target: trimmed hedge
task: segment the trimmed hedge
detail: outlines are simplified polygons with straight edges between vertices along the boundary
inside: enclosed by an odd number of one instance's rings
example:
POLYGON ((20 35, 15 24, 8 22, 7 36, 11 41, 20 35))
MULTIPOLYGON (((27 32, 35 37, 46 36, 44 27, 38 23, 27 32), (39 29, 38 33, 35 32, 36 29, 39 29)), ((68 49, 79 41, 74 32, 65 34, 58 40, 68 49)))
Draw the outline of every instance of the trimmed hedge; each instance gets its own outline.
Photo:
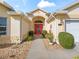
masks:
POLYGON ((59 42, 62 47, 68 49, 72 49, 74 46, 74 38, 72 34, 65 32, 60 32, 58 38, 59 36, 59 42))

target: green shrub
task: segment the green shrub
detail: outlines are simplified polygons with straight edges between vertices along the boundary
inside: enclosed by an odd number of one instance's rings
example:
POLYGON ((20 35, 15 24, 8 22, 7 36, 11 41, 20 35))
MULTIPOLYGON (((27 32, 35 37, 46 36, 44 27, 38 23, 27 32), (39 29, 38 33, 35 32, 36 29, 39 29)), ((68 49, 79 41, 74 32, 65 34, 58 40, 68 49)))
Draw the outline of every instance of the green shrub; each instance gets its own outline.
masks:
POLYGON ((53 37, 54 39, 53 35, 54 34, 50 32, 45 36, 50 40, 48 41, 53 42, 53 37))
POLYGON ((33 40, 33 36, 28 36, 27 39, 27 41, 32 41, 33 40))
POLYGON ((42 33, 42 37, 45 38, 46 38, 47 31, 45 30, 43 30, 42 33))
POLYGON ((30 36, 34 36, 34 32, 33 31, 29 31, 28 34, 30 36))
POLYGON ((74 59, 79 59, 79 56, 75 56, 75 57, 72 58, 74 59))
POLYGON ((34 40, 34 32, 33 31, 29 31, 27 35, 26 37, 25 35, 24 41, 30 41, 34 40))
POLYGON ((74 38, 72 34, 65 32, 60 32, 58 38, 59 36, 59 42, 62 47, 68 49, 70 49, 74 47, 74 38))

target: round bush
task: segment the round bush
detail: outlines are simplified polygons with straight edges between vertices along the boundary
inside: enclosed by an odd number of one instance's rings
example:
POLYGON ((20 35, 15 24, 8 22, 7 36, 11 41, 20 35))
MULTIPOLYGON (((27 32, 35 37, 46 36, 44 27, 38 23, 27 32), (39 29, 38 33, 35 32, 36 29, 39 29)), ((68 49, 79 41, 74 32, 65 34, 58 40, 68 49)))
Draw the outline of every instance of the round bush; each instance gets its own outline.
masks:
POLYGON ((72 34, 65 32, 60 32, 58 38, 59 36, 59 42, 62 47, 68 49, 70 49, 74 47, 74 38, 72 34))

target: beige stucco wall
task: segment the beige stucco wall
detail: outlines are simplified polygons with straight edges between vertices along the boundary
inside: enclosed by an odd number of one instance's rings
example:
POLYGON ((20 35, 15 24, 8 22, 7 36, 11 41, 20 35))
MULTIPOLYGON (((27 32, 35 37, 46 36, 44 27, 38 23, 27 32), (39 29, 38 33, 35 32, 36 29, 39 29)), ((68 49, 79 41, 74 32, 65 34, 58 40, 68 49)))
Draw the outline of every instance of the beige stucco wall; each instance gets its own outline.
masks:
POLYGON ((22 41, 26 36, 27 38, 27 33, 29 32, 31 27, 30 24, 31 24, 26 17, 25 20, 23 17, 21 24, 21 31, 22 41))
POLYGON ((47 18, 46 13, 43 12, 39 10, 38 10, 32 14, 35 16, 41 16, 47 18))
POLYGON ((0 4, 0 17, 6 17, 7 19, 7 34, 5 35, 1 35, 0 40, 0 44, 13 43, 19 43, 21 41, 17 39, 20 39, 20 21, 21 17, 19 16, 9 16, 7 12, 9 11, 9 9, 0 4))
POLYGON ((0 4, 0 17, 6 17, 7 19, 7 34, 5 35, 1 35, 0 38, 0 44, 4 44, 9 43, 11 42, 10 37, 10 21, 8 17, 7 11, 9 11, 9 9, 0 4))
POLYGON ((11 39, 10 37, 11 43, 20 43, 21 39, 20 41, 20 28, 21 20, 21 16, 10 16, 10 21, 11 19, 10 26, 10 35, 11 39))
MULTIPOLYGON (((45 12, 38 10, 33 13, 34 17, 33 15, 32 20, 33 22, 35 20, 33 18, 39 16, 45 18, 43 19, 39 19, 42 20, 44 22, 43 25, 43 30, 47 30, 48 32, 47 25, 49 28, 47 21, 48 17, 45 12)), ((32 25, 31 23, 32 28, 30 29, 34 30, 34 23, 32 22, 32 25)), ((37 19, 38 21, 38 18, 37 19)))
POLYGON ((50 29, 53 34, 54 36, 53 42, 54 41, 58 42, 58 35, 61 29, 61 27, 57 25, 60 23, 60 20, 56 19, 54 20, 52 21, 54 22, 49 23, 49 31, 50 29), (51 25, 51 29, 50 27, 51 25))
POLYGON ((10 17, 9 15, 10 25, 10 37, 11 43, 20 43, 25 37, 26 35, 27 37, 27 34, 30 29, 30 21, 22 15, 11 15, 10 17))
POLYGON ((0 4, 0 18, 2 16, 3 17, 7 17, 8 16, 7 11, 9 11, 9 9, 0 4))
POLYGON ((69 18, 77 18, 75 19, 79 18, 79 8, 75 8, 77 9, 72 10, 69 12, 68 13, 69 18))
MULTIPOLYGON (((6 17, 7 19, 7 34, 5 35, 1 35, 0 38, 0 44, 13 43, 20 43, 22 40, 24 35, 27 34, 27 33, 29 29, 30 24, 28 22, 30 21, 23 21, 28 19, 26 18, 27 19, 22 18, 25 16, 17 15, 9 15, 7 12, 10 10, 4 6, 0 4, 0 17, 6 17), (28 24, 29 24, 29 25, 28 26, 28 24)), ((30 28, 31 30, 31 27, 30 28)))

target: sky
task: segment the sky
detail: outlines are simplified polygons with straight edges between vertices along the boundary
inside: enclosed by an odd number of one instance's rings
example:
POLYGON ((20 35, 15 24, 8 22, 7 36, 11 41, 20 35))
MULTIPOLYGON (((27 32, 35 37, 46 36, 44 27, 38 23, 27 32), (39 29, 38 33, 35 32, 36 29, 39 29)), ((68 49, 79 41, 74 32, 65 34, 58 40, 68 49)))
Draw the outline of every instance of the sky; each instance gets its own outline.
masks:
POLYGON ((3 0, 6 2, 14 8, 15 10, 25 12, 29 12, 38 8, 42 9, 48 12, 54 12, 61 9, 70 4, 75 2, 76 1, 78 0, 3 0))

